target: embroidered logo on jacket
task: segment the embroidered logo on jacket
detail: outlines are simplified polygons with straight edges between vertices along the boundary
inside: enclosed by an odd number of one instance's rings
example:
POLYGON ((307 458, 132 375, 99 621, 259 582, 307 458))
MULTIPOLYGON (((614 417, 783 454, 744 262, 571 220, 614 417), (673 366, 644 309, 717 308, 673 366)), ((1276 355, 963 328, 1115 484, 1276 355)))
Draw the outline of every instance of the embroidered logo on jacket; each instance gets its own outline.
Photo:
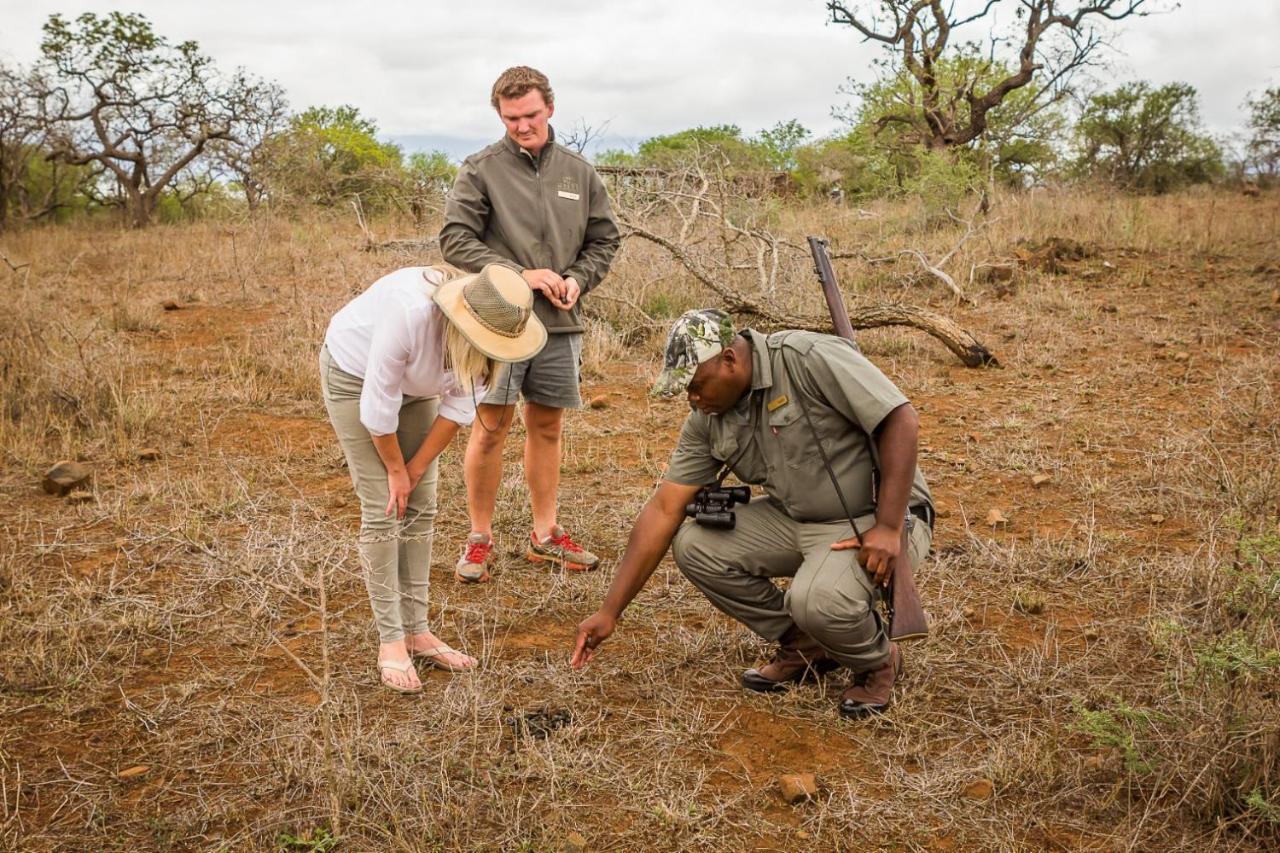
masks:
POLYGON ((581 199, 579 184, 572 176, 564 176, 559 181, 556 188, 558 197, 576 201, 581 199))

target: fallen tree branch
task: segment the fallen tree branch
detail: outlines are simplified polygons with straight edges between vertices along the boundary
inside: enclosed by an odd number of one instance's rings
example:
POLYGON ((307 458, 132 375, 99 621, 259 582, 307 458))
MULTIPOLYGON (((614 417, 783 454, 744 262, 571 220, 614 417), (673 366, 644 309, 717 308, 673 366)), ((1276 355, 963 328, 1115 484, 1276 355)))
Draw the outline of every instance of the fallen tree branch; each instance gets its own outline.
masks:
POLYGON ((362 246, 362 251, 369 252, 393 251, 416 252, 425 251, 438 247, 439 237, 421 239, 398 239, 379 242, 366 241, 362 246))
MULTIPOLYGON (((856 305, 850 310, 849 319, 855 330, 895 326, 905 326, 923 331, 940 341, 968 367, 999 367, 996 355, 952 319, 923 308, 904 304, 884 303, 873 305, 856 305)), ((814 318, 786 324, 792 328, 829 333, 833 331, 829 318, 814 318)))
POLYGON ((916 258, 925 271, 937 278, 947 287, 958 300, 965 302, 972 302, 957 285, 952 277, 938 266, 931 264, 923 252, 917 249, 904 249, 900 251, 900 255, 909 255, 916 258))
MULTIPOLYGON (((899 304, 857 305, 849 316, 854 330, 893 326, 906 326, 923 331, 937 339, 969 367, 998 366, 998 359, 989 349, 951 319, 923 308, 899 304)), ((701 283, 722 301, 721 307, 732 313, 749 315, 780 327, 832 333, 830 318, 810 317, 786 313, 770 307, 721 282, 682 246, 631 221, 621 218, 625 238, 638 237, 664 248, 701 283)))
POLYGON ((12 272, 16 273, 25 268, 30 266, 30 262, 19 264, 14 264, 7 256, 0 252, 0 257, 12 272))

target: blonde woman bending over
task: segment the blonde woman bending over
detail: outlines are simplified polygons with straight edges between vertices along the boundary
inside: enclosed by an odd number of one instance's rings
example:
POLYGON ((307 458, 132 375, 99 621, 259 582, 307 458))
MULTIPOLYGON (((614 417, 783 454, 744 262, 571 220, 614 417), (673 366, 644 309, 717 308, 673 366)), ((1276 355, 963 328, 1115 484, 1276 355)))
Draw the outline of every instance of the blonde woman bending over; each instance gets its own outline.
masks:
POLYGON ((494 373, 494 362, 521 362, 540 352, 546 341, 546 329, 532 313, 533 294, 520 274, 496 263, 468 276, 449 266, 403 268, 384 276, 341 309, 330 321, 319 359, 322 391, 328 414, 346 458, 361 510, 359 549, 364 577, 380 639, 378 666, 382 684, 400 693, 419 693, 422 686, 410 657, 417 656, 447 671, 465 671, 477 665, 475 659, 449 647, 428 628, 429 571, 436 504, 437 458, 461 427, 474 420, 476 396, 494 373))

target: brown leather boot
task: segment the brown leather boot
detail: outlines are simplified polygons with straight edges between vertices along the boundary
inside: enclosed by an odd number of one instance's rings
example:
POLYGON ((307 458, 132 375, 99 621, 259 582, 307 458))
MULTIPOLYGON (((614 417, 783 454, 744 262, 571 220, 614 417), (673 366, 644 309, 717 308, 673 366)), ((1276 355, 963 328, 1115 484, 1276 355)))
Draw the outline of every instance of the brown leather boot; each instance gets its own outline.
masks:
POLYGON ((838 664, 814 640, 794 625, 780 640, 780 646, 773 659, 763 666, 746 670, 741 677, 742 685, 747 689, 759 692, 779 692, 787 689, 788 685, 814 679, 818 676, 835 668, 838 664))
POLYGON ((890 658, 881 668, 856 675, 850 686, 843 692, 839 712, 842 717, 856 719, 864 719, 874 714, 884 713, 891 701, 894 683, 904 675, 903 657, 897 643, 890 643, 890 658))

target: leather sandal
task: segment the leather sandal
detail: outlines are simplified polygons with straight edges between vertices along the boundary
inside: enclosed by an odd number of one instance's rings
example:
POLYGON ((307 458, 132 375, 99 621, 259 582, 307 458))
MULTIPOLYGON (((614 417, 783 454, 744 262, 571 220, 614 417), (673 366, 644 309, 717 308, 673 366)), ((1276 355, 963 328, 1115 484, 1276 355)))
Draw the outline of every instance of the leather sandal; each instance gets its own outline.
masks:
POLYGON ((447 645, 443 644, 432 648, 412 652, 410 656, 424 659, 433 667, 450 672, 466 672, 472 670, 478 665, 478 661, 468 665, 456 666, 441 660, 441 655, 452 654, 464 654, 447 645))
POLYGON ((407 687, 398 685, 388 680, 383 670, 388 669, 406 674, 414 669, 412 660, 396 661, 379 660, 378 664, 380 680, 383 686, 395 692, 403 694, 414 694, 422 692, 422 685, 407 687))

